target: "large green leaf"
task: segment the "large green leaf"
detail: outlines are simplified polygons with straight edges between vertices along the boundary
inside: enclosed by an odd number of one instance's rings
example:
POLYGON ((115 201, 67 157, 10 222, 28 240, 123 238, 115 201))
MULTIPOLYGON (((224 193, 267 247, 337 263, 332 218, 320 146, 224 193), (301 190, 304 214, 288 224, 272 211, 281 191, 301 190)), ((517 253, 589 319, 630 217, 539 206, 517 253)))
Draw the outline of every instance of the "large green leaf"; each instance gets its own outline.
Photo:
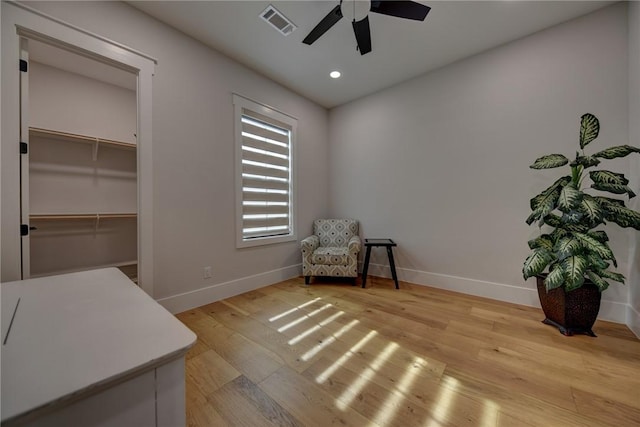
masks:
POLYGON ((591 187, 597 190, 610 192, 614 194, 628 194, 629 198, 635 197, 636 195, 628 186, 624 185, 613 184, 603 183, 594 183, 591 187))
POLYGON ((524 263, 523 270, 523 275, 525 279, 536 276, 544 271, 544 270, 554 257, 550 252, 543 248, 537 248, 527 257, 524 263))
POLYGON ((603 243, 587 234, 579 233, 574 233, 574 235, 583 247, 588 251, 594 253, 598 255, 604 260, 614 260, 615 258, 612 250, 608 247, 607 243, 603 243))
POLYGON ((599 270, 603 270, 609 267, 609 263, 608 263, 601 258, 598 254, 594 253, 589 253, 586 255, 589 266, 589 268, 593 270, 595 269, 599 270))
POLYGON ((552 251, 553 249, 553 243, 550 236, 548 234, 544 234, 534 239, 530 240, 528 243, 530 249, 543 248, 549 250, 547 251, 552 251))
POLYGON ((589 230, 589 226, 582 220, 584 216, 583 212, 575 211, 571 211, 562 215, 561 220, 561 226, 568 231, 573 232, 586 232, 589 230))
MULTIPOLYGON (((557 215, 552 213, 543 218, 545 224, 558 229, 562 229, 566 232, 587 232, 590 228, 586 225, 578 224, 574 224, 570 223, 570 219, 564 214, 562 218, 557 215)), ((554 235, 552 232, 552 236, 554 235)))
POLYGON ((560 189, 556 189, 546 194, 544 193, 538 196, 531 200, 531 205, 534 209, 533 213, 527 218, 526 222, 529 226, 535 221, 539 219, 541 220, 555 209, 557 205, 558 198, 560 194, 560 189))
POLYGON ((567 236, 560 239, 554 247, 554 251, 559 262, 569 257, 577 254, 582 248, 580 241, 573 237, 567 236))
POLYGON ((625 203, 623 200, 606 197, 600 196, 595 196, 594 198, 605 210, 609 208, 609 206, 616 206, 625 207, 625 203))
POLYGON ((592 271, 588 271, 587 273, 587 277, 597 286, 600 292, 601 292, 605 290, 609 287, 609 283, 605 281, 605 280, 593 272, 592 271))
POLYGON ((581 117, 580 134, 580 146, 582 149, 592 141, 597 138, 600 128, 598 119, 592 114, 587 113, 581 117))
POLYGON ((561 287, 564 283, 565 280, 563 268, 559 265, 556 265, 550 272, 547 276, 544 281, 545 287, 547 291, 561 287))
POLYGON ((602 243, 609 241, 608 235, 607 235, 605 231, 599 230, 597 231, 592 231, 587 234, 591 237, 592 237, 602 243))
POLYGON ((630 182, 623 174, 616 173, 604 170, 590 172, 590 177, 593 181, 592 188, 603 191, 607 191, 616 194, 628 194, 630 198, 635 197, 635 193, 626 185, 630 182))
POLYGON ((539 158, 529 167, 535 169, 547 169, 560 167, 565 165, 569 163, 569 159, 561 154, 553 154, 549 155, 546 155, 539 158))
POLYGON ((592 197, 588 195, 584 195, 583 199, 581 201, 580 205, 580 209, 590 221, 594 224, 598 224, 602 222, 603 210, 599 203, 592 197))
POLYGON ((562 238, 568 235, 569 233, 565 230, 561 228, 556 228, 551 232, 550 236, 552 241, 555 244, 562 238))
POLYGON ((625 283, 625 279, 624 275, 606 270, 602 270, 594 269, 593 271, 598 275, 601 277, 610 279, 623 284, 625 283))
POLYGON ((554 183, 555 184, 545 190, 541 193, 531 199, 530 200, 530 206, 532 211, 536 210, 542 205, 548 202, 549 199, 555 197, 556 192, 559 196, 558 186, 554 183))
MULTIPOLYGON (((622 227, 630 227, 640 231, 640 213, 615 203, 609 203, 604 206, 605 213, 604 215, 607 220, 615 223, 622 227)), ((611 201, 615 199, 607 199, 611 201)))
POLYGON ((594 183, 612 184, 619 185, 627 185, 630 181, 622 174, 621 174, 605 170, 599 170, 595 171, 592 171, 589 173, 590 177, 594 183))
POLYGON ((594 167, 592 166, 596 166, 601 163, 600 162, 595 156, 577 156, 575 160, 570 163, 570 166, 574 167, 577 166, 582 166, 585 168, 594 167))
POLYGON ((574 255, 563 260, 561 264, 564 274, 566 286, 566 290, 569 291, 580 287, 584 282, 584 275, 586 270, 587 264, 586 258, 582 255, 574 255))
POLYGON ((559 188, 563 187, 569 183, 573 179, 569 176, 565 176, 558 179, 551 185, 537 196, 530 200, 530 204, 531 210, 536 210, 544 198, 555 192, 559 188))
POLYGON ((583 193, 575 188, 572 184, 568 184, 563 187, 560 193, 558 200, 558 208, 564 212, 568 212, 574 209, 579 205, 582 200, 583 193))
POLYGON ((620 146, 615 146, 601 151, 594 154, 592 157, 595 157, 607 159, 612 159, 621 157, 625 157, 630 154, 635 152, 636 153, 640 153, 640 149, 632 146, 626 145, 622 145, 620 146))

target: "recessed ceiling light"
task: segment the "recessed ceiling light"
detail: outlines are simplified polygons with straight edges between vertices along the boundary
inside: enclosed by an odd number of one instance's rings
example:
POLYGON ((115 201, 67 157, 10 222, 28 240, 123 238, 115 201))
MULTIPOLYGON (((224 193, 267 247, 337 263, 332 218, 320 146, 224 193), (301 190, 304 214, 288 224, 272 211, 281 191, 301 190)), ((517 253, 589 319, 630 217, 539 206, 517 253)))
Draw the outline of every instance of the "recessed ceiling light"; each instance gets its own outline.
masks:
POLYGON ((333 71, 330 73, 330 77, 334 78, 335 79, 339 78, 341 76, 341 72, 337 71, 333 71))

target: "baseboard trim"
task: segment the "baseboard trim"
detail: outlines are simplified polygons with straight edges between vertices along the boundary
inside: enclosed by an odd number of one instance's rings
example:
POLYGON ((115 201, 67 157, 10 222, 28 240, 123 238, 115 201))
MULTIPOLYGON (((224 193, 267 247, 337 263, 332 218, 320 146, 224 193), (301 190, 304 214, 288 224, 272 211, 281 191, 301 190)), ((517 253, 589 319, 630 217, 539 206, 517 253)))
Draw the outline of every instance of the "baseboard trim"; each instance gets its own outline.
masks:
MULTIPOLYGON (((414 284, 452 291, 512 303, 541 308, 536 289, 521 287, 461 277, 404 268, 396 268, 399 280, 414 284)), ((598 319, 629 325, 629 304, 602 299, 598 319)), ((370 263, 368 273, 373 276, 391 278, 390 270, 388 265, 370 263)), ((640 325, 640 317, 636 317, 637 325, 640 325)))
POLYGON ((296 277, 301 276, 301 264, 294 265, 270 271, 225 282, 188 292, 164 298, 159 299, 156 301, 173 314, 178 313, 253 290, 296 277))
POLYGON ((636 310, 629 304, 627 305, 626 318, 626 323, 630 330, 640 339, 640 313, 636 310))

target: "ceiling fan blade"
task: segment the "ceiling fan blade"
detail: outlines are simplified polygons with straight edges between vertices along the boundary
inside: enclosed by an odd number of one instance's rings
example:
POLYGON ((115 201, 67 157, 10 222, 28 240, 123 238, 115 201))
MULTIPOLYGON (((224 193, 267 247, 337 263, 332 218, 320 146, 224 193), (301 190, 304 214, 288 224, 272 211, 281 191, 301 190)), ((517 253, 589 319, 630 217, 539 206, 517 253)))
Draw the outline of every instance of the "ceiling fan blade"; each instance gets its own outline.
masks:
POLYGON ((412 1, 381 0, 379 1, 371 1, 371 6, 370 11, 377 13, 408 19, 415 20, 424 21, 431 8, 422 4, 412 1))
POLYGON ((371 41, 370 28, 368 16, 363 19, 359 21, 353 21, 352 23, 359 51, 360 51, 361 55, 371 52, 371 41))
POLYGON ((320 37, 334 25, 343 17, 340 5, 338 5, 323 18, 316 26, 305 38, 303 41, 304 44, 310 45, 316 41, 320 37))

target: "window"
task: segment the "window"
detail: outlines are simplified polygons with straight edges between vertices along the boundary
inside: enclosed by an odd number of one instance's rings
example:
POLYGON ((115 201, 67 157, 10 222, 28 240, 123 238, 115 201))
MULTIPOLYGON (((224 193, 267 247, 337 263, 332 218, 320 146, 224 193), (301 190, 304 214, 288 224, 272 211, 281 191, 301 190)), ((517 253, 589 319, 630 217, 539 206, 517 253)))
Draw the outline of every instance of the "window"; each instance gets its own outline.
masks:
POLYGON ((295 230, 294 193, 294 171, 293 150, 295 143, 297 120, 287 115, 234 94, 236 158, 236 221, 237 247, 247 247, 296 240, 295 230))

